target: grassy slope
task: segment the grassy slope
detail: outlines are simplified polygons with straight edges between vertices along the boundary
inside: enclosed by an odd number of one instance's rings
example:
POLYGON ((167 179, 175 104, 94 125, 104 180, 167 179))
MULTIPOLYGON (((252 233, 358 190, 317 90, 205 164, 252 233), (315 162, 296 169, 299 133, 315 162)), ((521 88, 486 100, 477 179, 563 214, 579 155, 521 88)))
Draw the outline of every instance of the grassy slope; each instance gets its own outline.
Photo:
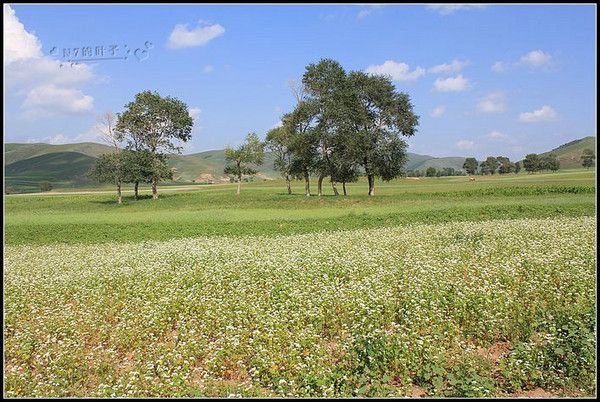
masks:
POLYGON ((41 143, 26 144, 12 143, 5 144, 5 165, 8 165, 14 162, 39 156, 50 153, 69 152, 77 152, 92 157, 96 157, 104 153, 111 151, 111 147, 102 144, 87 142, 86 143, 66 144, 56 145, 41 143))
MULTIPOLYGON (((90 181, 71 178, 65 180, 59 179, 66 174, 62 171, 54 171, 56 165, 41 166, 38 159, 30 159, 51 153, 76 152, 92 157, 111 151, 110 147, 101 144, 89 143, 56 145, 44 144, 20 144, 10 143, 5 145, 5 163, 8 168, 12 162, 23 161, 19 166, 20 176, 11 178, 6 182, 15 189, 27 191, 37 191, 41 180, 52 180, 55 188, 66 187, 79 187, 89 185, 90 181), (35 162, 34 171, 28 173, 25 168, 28 162, 35 162), (43 171, 44 175, 38 176, 43 171)), ((191 181, 197 178, 201 173, 209 173, 217 178, 224 177, 223 170, 225 163, 224 150, 213 150, 187 155, 172 155, 170 164, 177 169, 176 178, 181 181, 191 181)), ((563 169, 580 168, 580 156, 583 149, 588 148, 595 149, 595 137, 586 137, 581 140, 563 145, 551 151, 557 153, 563 169)), ((461 171, 465 157, 454 157, 436 158, 426 155, 409 153, 406 170, 424 170, 431 166, 440 169, 449 166, 461 171)), ((271 178, 279 178, 279 174, 273 169, 273 159, 271 155, 267 154, 263 165, 257 168, 264 175, 271 178)))
POLYGON ((31 191, 39 191, 39 183, 46 181, 51 182, 56 187, 68 187, 94 183, 85 175, 95 163, 95 158, 78 152, 55 152, 44 154, 12 163, 5 168, 5 180, 7 188, 18 188, 31 191))
POLYGON ((576 169, 582 167, 580 158, 584 149, 588 148, 594 150, 596 149, 596 137, 592 136, 590 136, 562 145, 548 152, 541 154, 542 156, 552 152, 556 154, 560 162, 560 167, 563 169, 576 169))
POLYGON ((202 235, 239 235, 307 233, 316 231, 391 226, 420 222, 470 221, 531 217, 574 216, 591 216, 595 214, 595 190, 594 171, 569 171, 564 173, 483 177, 471 183, 464 177, 458 177, 396 180, 390 183, 376 183, 376 197, 365 197, 366 185, 364 181, 349 185, 349 197, 306 197, 302 195, 302 183, 294 182, 294 195, 288 196, 281 181, 244 184, 241 196, 235 196, 235 185, 200 186, 193 190, 163 192, 158 202, 146 199, 135 202, 128 197, 122 206, 115 205, 113 194, 26 196, 10 196, 5 199, 5 240, 7 244, 98 243, 109 241, 123 242, 190 237, 202 235))

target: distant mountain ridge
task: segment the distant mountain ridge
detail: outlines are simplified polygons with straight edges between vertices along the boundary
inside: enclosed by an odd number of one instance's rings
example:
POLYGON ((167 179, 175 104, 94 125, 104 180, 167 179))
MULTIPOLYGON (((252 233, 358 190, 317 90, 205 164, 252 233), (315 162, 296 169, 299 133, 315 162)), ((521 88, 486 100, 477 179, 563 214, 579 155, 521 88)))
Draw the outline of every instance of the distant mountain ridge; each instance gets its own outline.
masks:
MULTIPOLYGON (((49 181, 56 187, 78 187, 95 185, 85 174, 93 165, 97 157, 104 153, 113 152, 109 145, 87 142, 81 143, 56 145, 41 143, 5 143, 5 185, 15 191, 38 191, 41 181, 49 181)), ((223 171, 225 160, 224 149, 184 155, 170 155, 168 164, 175 169, 175 180, 182 182, 194 182, 209 183, 230 181, 223 171)), ((584 148, 595 148, 595 137, 590 136, 564 144, 548 152, 555 152, 561 162, 561 169, 581 167, 580 155, 584 148)), ((466 157, 434 157, 409 152, 405 170, 419 170, 423 171, 429 167, 440 169, 447 167, 461 170, 466 157)), ((263 165, 257 167, 259 179, 275 179, 280 177, 278 172, 273 168, 274 156, 267 152, 263 165)))

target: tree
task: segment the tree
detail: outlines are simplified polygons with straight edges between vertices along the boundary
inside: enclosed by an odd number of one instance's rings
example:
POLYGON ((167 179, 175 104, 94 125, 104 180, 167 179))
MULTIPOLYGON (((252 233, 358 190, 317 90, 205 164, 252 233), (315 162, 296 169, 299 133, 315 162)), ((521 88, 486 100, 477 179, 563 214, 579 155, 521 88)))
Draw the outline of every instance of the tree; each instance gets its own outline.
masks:
POLYGON ((527 155, 523 161, 523 167, 527 172, 532 173, 533 173, 539 170, 540 166, 540 159, 538 155, 534 153, 532 153, 527 155))
POLYGON ((45 182, 40 183, 40 191, 42 192, 46 192, 51 191, 53 187, 51 183, 47 181, 43 181, 45 182))
POLYGON ((338 195, 335 178, 335 172, 340 168, 335 166, 335 161, 342 161, 350 156, 340 157, 341 153, 349 150, 348 143, 339 139, 349 127, 349 108, 351 94, 348 90, 348 84, 346 72, 338 62, 330 59, 322 59, 317 64, 312 63, 307 66, 302 81, 307 99, 311 100, 316 109, 316 124, 313 133, 316 144, 316 157, 314 161, 313 168, 318 177, 317 187, 318 195, 322 195, 322 184, 325 177, 330 176, 334 194, 338 195))
POLYGON ((514 173, 517 174, 520 172, 521 168, 521 163, 519 162, 515 162, 514 167, 514 173))
POLYGON ((306 98, 305 91, 296 88, 294 93, 298 102, 293 111, 284 115, 282 119, 283 127, 291 134, 290 145, 290 150, 292 154, 290 169, 291 175, 296 178, 303 179, 305 183, 305 195, 310 197, 310 174, 314 171, 317 158, 317 153, 318 137, 316 134, 316 127, 318 111, 318 106, 315 100, 306 98))
POLYGON ((431 166, 427 168, 425 173, 426 177, 435 177, 436 175, 436 169, 433 167, 431 166))
POLYGON ((491 175, 495 174, 496 171, 499 165, 499 164, 498 160, 494 157, 492 156, 488 156, 490 157, 487 157, 486 161, 489 173, 493 174, 491 175))
POLYGON ((582 162, 582 166, 588 169, 593 166, 594 166, 594 161, 596 158, 594 151, 591 149, 584 149, 581 156, 582 162))
POLYGON ((121 190, 122 184, 125 180, 124 167, 125 166, 124 153, 120 152, 101 154, 96 160, 96 163, 88 173, 88 176, 95 179, 100 182, 114 183, 117 188, 117 203, 122 205, 122 195, 121 190))
POLYGON ((127 148, 138 151, 145 150, 149 151, 157 159, 152 166, 156 167, 151 178, 153 199, 158 199, 157 183, 160 179, 161 159, 165 153, 181 153, 182 149, 181 143, 191 140, 191 132, 193 125, 193 119, 190 115, 186 104, 178 99, 168 96, 163 99, 157 92, 145 91, 136 95, 134 101, 127 104, 125 112, 119 114, 116 129, 120 139, 127 141, 127 148))
POLYGON ((286 182, 288 194, 292 194, 291 184, 292 172, 292 153, 291 149, 292 139, 292 134, 289 129, 289 126, 281 126, 271 130, 267 133, 265 143, 267 149, 273 153, 275 157, 274 164, 274 168, 278 170, 286 182))
POLYGON ((407 159, 406 144, 399 136, 409 137, 415 135, 419 117, 413 113, 413 108, 408 94, 396 91, 390 77, 374 75, 368 75, 357 70, 348 75, 349 87, 352 95, 348 98, 351 102, 350 107, 346 112, 346 117, 351 124, 354 140, 352 146, 356 160, 363 168, 367 176, 369 188, 368 195, 373 197, 375 188, 375 176, 387 181, 400 176, 407 159))
POLYGON ((241 146, 236 149, 230 147, 226 147, 225 152, 225 156, 228 163, 225 167, 224 173, 235 176, 238 182, 237 195, 240 195, 242 176, 245 175, 253 175, 257 173, 255 169, 251 167, 252 164, 256 165, 260 165, 263 163, 264 155, 264 145, 255 133, 249 133, 246 138, 245 142, 241 146))
POLYGON ((555 153, 550 153, 540 158, 539 163, 539 169, 541 170, 545 170, 556 171, 560 168, 560 163, 555 153))
POLYGON ((499 165, 498 169, 498 173, 501 174, 505 174, 510 173, 514 171, 515 167, 514 163, 512 163, 508 157, 500 156, 499 155, 496 159, 499 165))
POLYGON ((468 157, 470 158, 466 158, 463 167, 468 174, 473 175, 476 173, 478 167, 478 163, 476 159, 472 157, 468 157))
POLYGON ((487 161, 482 161, 479 167, 481 175, 487 175, 491 173, 491 170, 488 161, 486 160, 487 161))

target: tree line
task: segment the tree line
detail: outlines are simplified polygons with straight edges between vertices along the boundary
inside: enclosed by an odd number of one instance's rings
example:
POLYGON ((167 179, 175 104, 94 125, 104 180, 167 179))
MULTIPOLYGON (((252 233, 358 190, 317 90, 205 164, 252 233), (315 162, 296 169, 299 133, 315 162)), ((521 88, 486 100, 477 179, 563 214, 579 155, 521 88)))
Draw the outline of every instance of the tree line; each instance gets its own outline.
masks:
POLYGON ((468 174, 473 175, 477 174, 484 175, 493 175, 497 173, 501 175, 512 173, 518 174, 523 169, 528 172, 532 173, 542 170, 557 171, 561 166, 556 154, 552 153, 542 156, 533 153, 527 155, 522 162, 511 162, 509 158, 504 156, 489 156, 483 161, 479 162, 473 157, 466 158, 463 167, 468 174))
MULTIPOLYGON (((368 195, 373 196, 375 192, 375 177, 388 181, 401 175, 407 158, 407 143, 399 137, 409 137, 415 134, 418 121, 408 94, 396 91, 390 77, 369 75, 360 71, 345 71, 337 61, 328 58, 307 66, 301 82, 291 85, 296 102, 294 109, 283 116, 280 125, 267 133, 265 142, 261 142, 256 134, 250 133, 243 144, 236 148, 226 147, 225 154, 227 164, 224 171, 238 182, 238 195, 243 175, 257 174, 253 166, 262 164, 265 148, 275 155, 274 166, 286 181, 288 194, 292 194, 291 179, 305 180, 305 195, 310 196, 310 176, 317 176, 317 195, 323 195, 323 180, 329 178, 334 194, 339 195, 337 184, 341 182, 343 194, 347 194, 346 183, 357 181, 360 174, 367 175, 368 195)), ((114 147, 114 152, 100 156, 89 175, 103 182, 112 182, 117 186, 118 202, 122 203, 121 188, 124 183, 134 183, 135 199, 139 183, 151 183, 153 199, 158 198, 157 183, 163 179, 172 179, 173 171, 167 166, 167 154, 181 151, 179 144, 190 140, 193 123, 186 105, 180 100, 169 97, 163 98, 157 92, 146 91, 136 95, 135 100, 125 106, 125 111, 115 116, 107 114, 103 125, 105 136, 114 147)))

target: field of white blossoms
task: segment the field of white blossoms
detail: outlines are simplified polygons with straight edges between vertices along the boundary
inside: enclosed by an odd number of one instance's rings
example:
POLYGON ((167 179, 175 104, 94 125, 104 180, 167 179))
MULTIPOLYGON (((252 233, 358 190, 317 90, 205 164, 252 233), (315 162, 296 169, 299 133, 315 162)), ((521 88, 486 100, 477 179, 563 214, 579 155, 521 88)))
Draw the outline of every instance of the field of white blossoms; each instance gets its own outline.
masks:
POLYGON ((594 217, 472 222, 264 237, 212 237, 126 244, 25 246, 5 247, 4 298, 5 396, 392 396, 413 395, 460 396, 503 396, 538 387, 554 393, 595 394, 596 225, 594 217))

